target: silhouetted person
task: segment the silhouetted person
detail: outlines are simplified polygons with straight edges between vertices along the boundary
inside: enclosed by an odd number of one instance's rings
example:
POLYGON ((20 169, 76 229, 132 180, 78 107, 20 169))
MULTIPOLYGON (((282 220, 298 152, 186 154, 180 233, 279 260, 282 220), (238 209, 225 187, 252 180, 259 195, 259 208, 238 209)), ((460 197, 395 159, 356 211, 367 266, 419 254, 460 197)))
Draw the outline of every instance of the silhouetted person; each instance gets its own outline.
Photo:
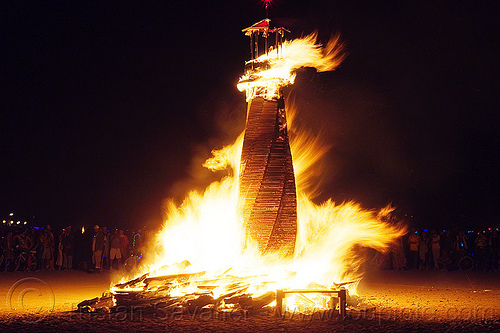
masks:
POLYGON ((419 269, 425 268, 428 269, 428 265, 427 256, 428 247, 429 239, 426 232, 424 230, 421 235, 419 247, 419 269))
POLYGON ((103 233, 104 242, 103 257, 102 268, 108 268, 109 270, 110 264, 109 258, 110 252, 110 242, 109 233, 107 229, 104 225, 101 229, 102 235, 103 233))
POLYGON ((412 228, 409 237, 408 242, 409 240, 409 261, 410 267, 408 268, 418 268, 419 252, 420 237, 416 232, 415 228, 412 228))
POLYGON ((477 265, 478 269, 486 269, 486 257, 488 241, 484 233, 483 232, 479 232, 476 237, 475 241, 476 251, 477 265))
POLYGON ((499 267, 500 247, 500 238, 499 234, 497 230, 494 230, 491 235, 489 242, 491 255, 491 269, 496 271, 499 267))
POLYGON ((129 240, 127 236, 127 235, 124 234, 123 230, 119 230, 120 248, 122 256, 122 263, 124 263, 126 259, 130 256, 129 249, 129 240))
POLYGON ((450 269, 450 265, 452 262, 452 260, 450 256, 452 249, 452 244, 451 233, 448 229, 448 231, 442 231, 444 232, 440 235, 440 239, 441 255, 439 261, 439 262, 443 267, 444 268, 448 270, 450 269))
POLYGON ((53 270, 54 268, 54 251, 55 247, 54 240, 54 235, 52 234, 50 225, 47 225, 46 229, 41 233, 40 239, 43 245, 43 251, 42 258, 44 262, 44 268, 53 270))
POLYGON ((403 241, 402 237, 400 237, 393 243, 392 248, 392 265, 393 269, 398 270, 404 270, 406 267, 406 259, 404 250, 403 241))
POLYGON ((93 262, 95 266, 96 271, 100 271, 102 268, 102 259, 104 248, 104 236, 100 229, 98 225, 97 224, 94 228, 95 234, 93 240, 92 248, 93 254, 93 262))
POLYGON ((75 238, 71 226, 66 227, 66 231, 63 236, 63 268, 66 269, 72 269, 73 267, 73 258, 74 252, 75 238))
POLYGON ((116 228, 110 238, 110 257, 109 255, 110 263, 110 269, 113 269, 113 267, 116 261, 116 267, 119 269, 121 265, 122 255, 120 245, 120 236, 119 232, 116 228))
POLYGON ((4 244, 5 262, 5 266, 6 270, 12 270, 15 257, 15 253, 14 250, 15 246, 14 241, 14 237, 13 232, 9 229, 5 238, 4 244))
POLYGON ((439 270, 439 266, 440 250, 440 235, 433 229, 431 232, 431 245, 432 253, 434 268, 435 270, 439 270))
POLYGON ((57 251, 57 259, 55 264, 58 268, 62 270, 63 260, 63 242, 62 244, 63 236, 65 230, 63 230, 60 234, 58 238, 57 251))

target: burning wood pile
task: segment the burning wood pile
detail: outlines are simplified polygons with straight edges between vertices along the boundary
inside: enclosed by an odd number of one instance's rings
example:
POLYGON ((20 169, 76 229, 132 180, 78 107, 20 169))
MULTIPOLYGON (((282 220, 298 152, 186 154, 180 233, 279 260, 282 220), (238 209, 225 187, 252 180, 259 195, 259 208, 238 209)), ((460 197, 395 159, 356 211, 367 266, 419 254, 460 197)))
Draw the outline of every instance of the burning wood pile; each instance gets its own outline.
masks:
MULTIPOLYGON (((261 309, 275 301, 277 294, 271 290, 255 297, 247 291, 258 279, 261 286, 266 285, 261 276, 252 276, 240 277, 229 275, 230 269, 216 277, 210 277, 206 271, 163 275, 154 276, 149 272, 131 280, 117 284, 111 289, 111 293, 105 294, 101 297, 81 302, 78 306, 78 310, 89 312, 113 311, 120 307, 124 308, 140 307, 144 309, 159 310, 165 312, 188 313, 194 313, 203 309, 218 311, 253 311, 261 309)), ((176 265, 178 269, 187 268, 191 264, 186 261, 176 265)))
MULTIPOLYGON (((116 312, 125 309, 141 309, 147 312, 155 312, 183 314, 195 314, 203 312, 241 312, 247 314, 265 313, 281 316, 287 311, 283 307, 286 294, 300 294, 303 299, 308 300, 305 294, 316 293, 329 298, 329 307, 334 310, 337 305, 338 312, 342 319, 345 318, 347 291, 343 289, 304 289, 296 290, 278 289, 277 292, 271 291, 265 291, 257 296, 249 291, 257 283, 260 287, 265 289, 266 285, 273 285, 277 282, 265 282, 265 276, 247 276, 243 277, 233 276, 227 272, 219 277, 213 278, 208 277, 206 272, 187 273, 153 276, 147 273, 129 281, 117 284, 112 289, 111 293, 107 293, 100 297, 84 301, 78 304, 78 312, 116 312), (338 302, 333 298, 338 297, 338 302), (220 293, 221 288, 224 292, 220 293)), ((347 283, 335 286, 340 287, 347 283)))
POLYGON ((146 274, 134 280, 116 285, 113 294, 117 306, 129 306, 150 304, 156 306, 174 310, 179 308, 191 311, 205 307, 222 310, 227 309, 233 309, 235 305, 239 305, 243 309, 259 309, 269 304, 275 300, 275 292, 267 292, 259 297, 253 298, 247 291, 251 284, 252 277, 238 277, 227 275, 219 279, 209 279, 205 278, 206 272, 197 272, 195 273, 176 274, 150 277, 146 274), (176 289, 185 287, 189 285, 196 287, 196 291, 177 296, 173 296, 176 289), (225 282, 226 292, 216 297, 213 290, 219 287, 217 283, 225 282))

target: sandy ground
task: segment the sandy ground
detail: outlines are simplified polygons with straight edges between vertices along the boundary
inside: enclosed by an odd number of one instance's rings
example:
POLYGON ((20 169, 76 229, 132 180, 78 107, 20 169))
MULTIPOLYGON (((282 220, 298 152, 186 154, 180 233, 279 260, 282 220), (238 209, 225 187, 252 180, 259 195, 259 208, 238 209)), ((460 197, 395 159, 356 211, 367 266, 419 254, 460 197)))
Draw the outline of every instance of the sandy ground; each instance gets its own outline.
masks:
POLYGON ((306 317, 296 314, 282 318, 277 318, 267 312, 251 315, 236 313, 222 317, 207 313, 193 316, 183 315, 147 314, 140 310, 105 314, 93 314, 72 312, 80 301, 102 295, 116 278, 108 272, 93 274, 77 271, 28 272, 0 272, 0 331, 35 332, 55 332, 68 331, 89 332, 168 331, 209 332, 213 331, 256 332, 268 331, 283 332, 350 332, 354 331, 369 332, 500 332, 500 272, 473 272, 469 273, 433 271, 373 271, 360 283, 359 292, 364 301, 359 310, 350 312, 349 318, 342 322, 336 317, 306 317))

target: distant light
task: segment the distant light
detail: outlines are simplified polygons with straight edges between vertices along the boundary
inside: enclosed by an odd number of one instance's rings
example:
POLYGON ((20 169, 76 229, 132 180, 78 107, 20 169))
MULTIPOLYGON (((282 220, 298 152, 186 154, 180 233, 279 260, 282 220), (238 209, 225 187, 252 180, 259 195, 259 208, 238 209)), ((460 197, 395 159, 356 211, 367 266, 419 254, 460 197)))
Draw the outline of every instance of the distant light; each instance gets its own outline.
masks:
POLYGON ((36 226, 33 228, 37 230, 40 228, 36 226))
POLYGON ((424 232, 427 232, 428 230, 429 229, 424 229, 424 232))
POLYGON ((11 212, 9 215, 9 216, 13 216, 15 214, 11 212))

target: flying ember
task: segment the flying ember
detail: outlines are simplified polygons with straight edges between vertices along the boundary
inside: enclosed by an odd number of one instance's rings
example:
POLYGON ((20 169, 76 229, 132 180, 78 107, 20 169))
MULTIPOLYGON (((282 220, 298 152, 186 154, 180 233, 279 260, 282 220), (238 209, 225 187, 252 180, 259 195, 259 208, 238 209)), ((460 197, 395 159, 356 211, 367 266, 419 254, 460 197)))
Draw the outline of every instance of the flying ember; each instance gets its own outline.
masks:
POLYGON ((238 90, 245 91, 248 104, 246 128, 231 145, 212 151, 212 156, 203 165, 210 170, 227 170, 226 176, 208 186, 203 193, 191 191, 180 206, 169 201, 163 228, 156 238, 154 260, 142 266, 132 279, 124 279, 112 288, 114 304, 136 304, 142 300, 167 308, 188 309, 194 306, 220 311, 281 305, 283 296, 292 290, 318 291, 317 297, 305 297, 295 293, 286 297, 286 308, 306 311, 331 307, 329 291, 346 288, 350 294, 356 294, 357 284, 362 277, 361 265, 364 259, 355 248, 362 246, 384 252, 399 237, 405 233, 405 227, 384 222, 384 218, 391 212, 390 206, 378 211, 364 209, 355 202, 336 204, 331 200, 318 204, 314 202, 313 178, 319 171, 318 163, 328 150, 317 136, 293 126, 294 110, 286 109, 283 88, 294 83, 296 69, 313 66, 319 72, 334 70, 346 56, 338 36, 333 38, 325 45, 317 44, 317 35, 313 34, 289 41, 284 40, 286 29, 271 27, 269 19, 265 19, 242 31, 250 37, 251 59, 246 62, 244 75, 239 79, 238 90))

